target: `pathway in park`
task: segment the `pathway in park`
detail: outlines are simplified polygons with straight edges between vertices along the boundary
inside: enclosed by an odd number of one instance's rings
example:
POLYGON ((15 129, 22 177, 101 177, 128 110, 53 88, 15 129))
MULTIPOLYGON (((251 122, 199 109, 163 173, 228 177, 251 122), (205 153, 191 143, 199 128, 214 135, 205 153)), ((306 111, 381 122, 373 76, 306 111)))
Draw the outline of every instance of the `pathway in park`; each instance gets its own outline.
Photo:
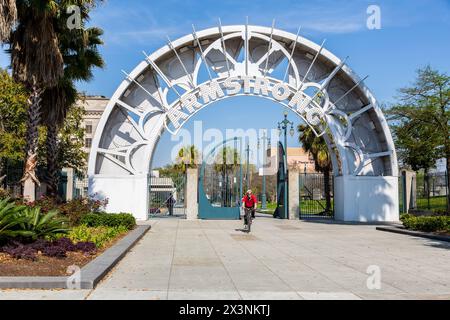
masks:
POLYGON ((418 238, 376 231, 374 226, 330 224, 257 218, 251 236, 238 231, 242 224, 238 221, 192 221, 165 219, 151 221, 152 229, 94 291, 0 291, 0 300, 8 298, 79 299, 323 299, 450 299, 450 244, 418 238), (370 290, 367 285, 369 275, 367 271, 370 266, 380 269, 381 289, 370 290))

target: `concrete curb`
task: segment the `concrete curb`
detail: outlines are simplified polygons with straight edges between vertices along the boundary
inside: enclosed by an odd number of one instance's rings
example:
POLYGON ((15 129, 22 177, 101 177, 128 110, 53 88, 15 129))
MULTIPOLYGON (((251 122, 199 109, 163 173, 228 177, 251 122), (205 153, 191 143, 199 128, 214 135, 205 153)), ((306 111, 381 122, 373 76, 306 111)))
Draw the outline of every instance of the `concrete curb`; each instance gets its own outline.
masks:
POLYGON ((408 230, 403 227, 387 226, 383 227, 377 227, 376 229, 379 231, 389 232, 394 233, 401 234, 418 237, 447 242, 450 242, 450 236, 441 235, 435 234, 416 231, 408 230))
POLYGON ((0 277, 0 289, 75 289, 93 289, 102 279, 128 252, 147 232, 152 227, 149 225, 143 225, 138 227, 98 257, 83 267, 79 273, 69 277, 0 277))

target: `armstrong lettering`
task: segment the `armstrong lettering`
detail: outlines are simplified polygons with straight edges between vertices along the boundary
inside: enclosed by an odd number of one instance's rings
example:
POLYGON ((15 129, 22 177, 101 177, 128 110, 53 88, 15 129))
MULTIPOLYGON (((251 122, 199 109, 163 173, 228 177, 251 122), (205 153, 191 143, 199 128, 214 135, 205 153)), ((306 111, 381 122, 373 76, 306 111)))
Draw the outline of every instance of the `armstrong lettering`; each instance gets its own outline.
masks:
POLYGON ((188 93, 184 94, 182 98, 175 102, 167 113, 167 117, 171 125, 176 131, 181 128, 188 119, 204 107, 214 102, 224 98, 239 95, 249 95, 258 96, 271 99, 284 105, 298 114, 309 123, 308 124, 314 127, 327 122, 323 121, 324 117, 323 109, 306 94, 302 91, 296 90, 288 84, 269 78, 257 77, 239 76, 218 80, 214 80, 201 85, 197 88, 188 93))

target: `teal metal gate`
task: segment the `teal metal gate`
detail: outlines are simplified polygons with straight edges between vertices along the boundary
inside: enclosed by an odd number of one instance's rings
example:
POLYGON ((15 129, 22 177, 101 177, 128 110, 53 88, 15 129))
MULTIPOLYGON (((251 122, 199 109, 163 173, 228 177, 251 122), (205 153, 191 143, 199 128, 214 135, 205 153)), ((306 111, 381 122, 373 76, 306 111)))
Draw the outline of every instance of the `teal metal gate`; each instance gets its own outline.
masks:
POLYGON ((241 139, 234 138, 225 141, 214 148, 210 153, 205 156, 200 170, 199 181, 199 215, 200 219, 211 220, 236 220, 240 219, 240 206, 243 193, 243 181, 241 161, 241 157, 242 143, 241 139))
POLYGON ((285 149, 280 141, 278 148, 278 157, 279 161, 278 165, 277 184, 277 206, 274 214, 274 218, 289 219, 289 215, 287 210, 288 206, 287 190, 288 180, 288 176, 287 163, 285 163, 286 156, 285 149))

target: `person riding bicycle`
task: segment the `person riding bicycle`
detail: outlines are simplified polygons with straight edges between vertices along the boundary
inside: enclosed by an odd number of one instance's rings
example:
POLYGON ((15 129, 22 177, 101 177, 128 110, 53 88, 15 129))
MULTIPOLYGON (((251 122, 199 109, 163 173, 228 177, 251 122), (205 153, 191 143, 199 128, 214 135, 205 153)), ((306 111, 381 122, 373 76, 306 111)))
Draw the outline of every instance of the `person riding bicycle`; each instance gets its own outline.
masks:
POLYGON ((249 226, 251 222, 252 221, 248 221, 247 214, 248 211, 252 213, 250 219, 254 218, 258 202, 256 197, 252 192, 252 190, 248 190, 246 194, 243 198, 242 201, 242 205, 245 211, 245 225, 249 226))

